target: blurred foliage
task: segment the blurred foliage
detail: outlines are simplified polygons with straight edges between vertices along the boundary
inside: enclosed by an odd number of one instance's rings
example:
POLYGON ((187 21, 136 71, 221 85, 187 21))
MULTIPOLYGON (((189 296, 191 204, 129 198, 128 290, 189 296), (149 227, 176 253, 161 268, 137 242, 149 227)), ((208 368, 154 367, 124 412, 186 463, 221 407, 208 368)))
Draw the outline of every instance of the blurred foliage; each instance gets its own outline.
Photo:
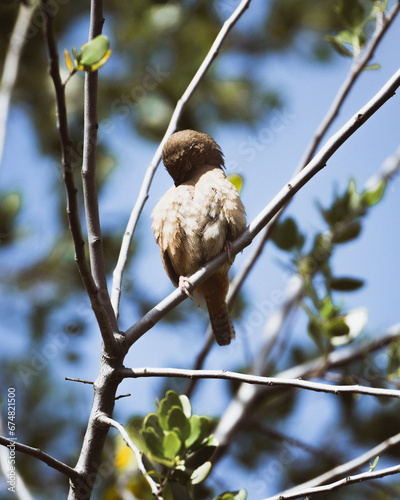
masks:
MULTIPOLYGON (((88 334, 88 325, 92 318, 76 267, 65 215, 65 198, 61 175, 53 189, 58 195, 58 223, 54 228, 54 238, 37 259, 19 262, 2 273, 1 289, 7 290, 8 315, 18 316, 18 331, 7 332, 22 344, 18 355, 0 354, 2 370, 1 388, 15 385, 18 389, 18 440, 42 449, 71 464, 76 460, 88 412, 84 395, 91 390, 73 391, 57 372, 59 366, 70 367, 73 377, 83 355, 79 347, 79 338, 88 334), (78 412, 80 401, 85 401, 85 412, 78 412)), ((206 55, 222 24, 238 3, 230 0, 137 1, 115 0, 106 3, 104 33, 109 37, 112 55, 101 71, 99 90, 99 143, 97 177, 100 198, 116 162, 107 149, 107 136, 112 128, 102 128, 102 120, 122 121, 144 137, 157 140, 162 136, 175 105, 206 55)), ((273 0, 253 14, 251 8, 225 42, 223 49, 187 107, 179 124, 180 128, 209 129, 219 124, 234 123, 255 126, 267 113, 283 104, 283 97, 270 81, 260 81, 258 70, 261 64, 268 64, 269 55, 291 50, 318 63, 330 61, 333 53, 332 46, 343 54, 354 57, 367 40, 368 29, 378 9, 385 7, 385 2, 347 0, 316 2, 309 0, 273 0)), ((305 303, 310 320, 309 332, 324 353, 335 347, 332 339, 349 337, 348 313, 335 300, 334 291, 349 292, 363 286, 363 280, 357 277, 332 275, 330 259, 337 247, 359 237, 362 217, 381 199, 385 185, 358 194, 353 180, 343 195, 337 195, 330 207, 321 209, 328 231, 316 235, 309 251, 304 250, 307 241, 294 219, 288 218, 277 227, 273 239, 278 247, 291 255, 291 263, 307 282, 305 303)), ((54 90, 48 74, 48 65, 42 33, 42 16, 38 9, 32 16, 12 101, 28 114, 43 154, 59 164, 60 152, 55 116, 54 90)), ((253 424, 268 417, 268 425, 280 426, 288 421, 299 403, 296 392, 285 391, 259 401, 248 423, 248 431, 239 437, 233 456, 244 464, 256 466, 262 459, 270 463, 282 452, 278 444, 253 424)), ((183 464, 185 485, 190 477, 187 461, 194 445, 213 447, 202 433, 203 442, 186 443, 192 432, 184 439, 166 424, 162 410, 150 417, 132 421, 128 428, 133 434, 144 425, 142 437, 153 432, 161 447, 156 450, 142 438, 162 477, 173 458, 174 445, 183 464), (175 436, 164 444, 164 436, 174 432, 175 436)), ((384 418, 379 411, 364 413, 362 404, 352 396, 338 399, 343 407, 342 417, 357 442, 365 444, 380 429, 383 438, 397 432, 396 407, 387 405, 384 418)), ((22 193, 0 192, 0 250, 14 263, 14 255, 28 243, 21 221, 25 200, 22 193)), ((96 493, 106 499, 123 498, 120 490, 127 489, 138 498, 149 498, 147 482, 132 473, 132 454, 120 441, 115 447, 115 461, 111 465, 112 472, 96 493)), ((85 44, 89 23, 89 2, 54 2, 59 52, 85 44)), ((82 157, 83 75, 78 73, 68 82, 66 90, 76 183, 79 189, 82 157)), ((64 479, 40 463, 21 454, 18 459, 18 467, 32 490, 43 498, 65 497, 66 487, 64 479)), ((340 374, 344 380, 357 376, 377 385, 398 384, 400 352, 398 344, 389 347, 384 368, 372 357, 340 374)), ((0 61, 4 59, 20 3, 16 0, 0 0, 0 61)), ((322 469, 321 460, 292 460, 280 472, 282 485, 314 475, 322 469)), ((118 252, 122 230, 117 223, 113 229, 102 232, 107 273, 111 274, 118 252)), ((128 279, 124 291, 140 315, 152 304, 151 298, 128 279)), ((360 498, 369 486, 363 485, 335 495, 335 499, 360 498)), ((303 362, 313 353, 300 347, 293 349, 290 361, 303 362)), ((203 483, 195 487, 196 498, 210 499, 212 494, 203 483)), ((245 498, 243 490, 219 495, 225 500, 245 498)), ((72 67, 61 58, 63 81, 68 77, 72 67)), ((341 453, 328 441, 323 448, 334 447, 332 454, 340 464, 341 453)), ((179 419, 185 423, 194 417, 185 413, 182 406, 179 419)), ((374 498, 392 498, 383 490, 374 492, 374 498)), ((175 310, 168 320, 177 322, 182 314, 175 310)), ((76 65, 82 62, 83 53, 76 52, 76 65)), ((133 263, 138 244, 135 240, 131 256, 133 263)), ((98 62, 97 47, 95 60, 89 59, 89 67, 98 62)), ((283 442, 283 454, 287 457, 288 444, 283 442)), ((390 451, 397 458, 400 451, 396 448, 390 451)), ((298 446, 289 440, 290 451, 298 446)), ((34 5, 36 0, 25 0, 25 4, 34 5)), ((42 164, 36 167, 40 179, 42 164)), ((297 457, 295 450, 289 456, 297 457)))
POLYGON ((305 237, 300 231, 295 220, 290 217, 281 222, 275 227, 271 237, 273 242, 282 250, 290 252, 292 256, 292 262, 297 271, 304 281, 304 298, 303 307, 308 316, 308 332, 323 353, 327 354, 332 351, 335 346, 343 345, 352 341, 363 331, 367 323, 368 314, 365 308, 359 308, 344 312, 342 304, 335 305, 334 292, 351 292, 359 290, 365 284, 362 279, 349 276, 334 276, 331 266, 331 257, 338 246, 355 240, 360 234, 362 227, 361 219, 367 214, 369 209, 378 203, 382 199, 386 185, 386 181, 382 181, 360 193, 356 189, 355 181, 351 179, 347 188, 343 195, 336 194, 330 208, 319 207, 322 217, 328 226, 327 230, 316 234, 310 250, 306 252, 301 251, 305 244, 305 237))

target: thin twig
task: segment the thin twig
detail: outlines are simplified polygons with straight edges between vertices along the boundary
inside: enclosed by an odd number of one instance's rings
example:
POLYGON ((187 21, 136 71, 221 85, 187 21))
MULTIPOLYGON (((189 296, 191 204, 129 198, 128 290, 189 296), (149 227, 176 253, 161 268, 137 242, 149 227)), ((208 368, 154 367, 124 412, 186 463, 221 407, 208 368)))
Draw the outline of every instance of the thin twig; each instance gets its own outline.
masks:
POLYGON ((134 453, 139 471, 141 472, 148 483, 151 489, 153 496, 159 500, 163 500, 162 494, 160 492, 159 487, 155 481, 150 477, 143 463, 140 451, 134 444, 128 434, 123 425, 111 418, 104 414, 98 414, 97 420, 102 423, 109 425, 117 429, 120 433, 126 444, 134 453))
MULTIPOLYGON (((355 132, 386 102, 393 96, 400 85, 400 70, 398 70, 372 99, 362 108, 334 135, 330 139, 312 161, 287 184, 281 190, 275 197, 257 216, 239 238, 232 243, 231 255, 235 255, 251 243, 254 238, 291 198, 314 176, 325 167, 327 162, 333 155, 347 140, 355 132)), ((166 314, 187 297, 177 289, 156 306, 125 332, 128 347, 136 341, 159 321, 166 314)), ((227 254, 222 252, 190 277, 189 291, 191 292, 209 276, 227 261, 227 254)))
POLYGON ((372 58, 377 47, 390 26, 393 22, 400 10, 400 1, 397 2, 388 15, 378 14, 375 31, 365 50, 354 60, 349 72, 333 101, 326 115, 318 127, 312 140, 298 166, 296 171, 299 171, 310 162, 316 151, 322 139, 338 114, 343 103, 360 75, 372 58))
POLYGON ((98 289, 93 279, 88 261, 86 257, 84 247, 85 243, 83 238, 77 202, 77 190, 74 181, 71 150, 72 148, 69 133, 65 96, 65 88, 61 80, 59 65, 58 51, 54 28, 54 20, 53 9, 48 4, 49 0, 41 0, 41 6, 45 19, 44 26, 45 38, 49 55, 49 71, 55 87, 58 124, 62 157, 63 176, 66 190, 67 204, 66 208, 70 230, 73 240, 76 261, 79 272, 88 295, 99 326, 108 353, 113 352, 117 346, 113 333, 112 325, 103 305, 98 289))
POLYGON ((93 381, 83 380, 85 379, 75 378, 65 377, 65 380, 68 381, 80 382, 80 383, 93 385, 94 383, 93 381))
MULTIPOLYGON (((294 171, 293 176, 297 174, 312 158, 318 146, 336 117, 337 117, 344 102, 349 93, 362 71, 372 58, 376 49, 383 37, 389 27, 393 22, 400 9, 400 3, 398 3, 386 17, 380 15, 376 25, 375 31, 367 47, 358 58, 354 61, 346 78, 339 90, 335 98, 326 115, 319 126, 311 143, 304 154, 301 161, 294 171)), ((251 251, 231 283, 227 299, 228 306, 230 305, 238 293, 248 275, 262 253, 273 229, 286 209, 288 205, 285 205, 274 217, 261 232, 257 241, 252 247, 251 251)), ((202 364, 206 357, 212 345, 207 336, 207 340, 202 350, 199 354, 194 368, 201 368, 202 364)), ((187 388, 190 393, 193 389, 193 383, 187 388)))
POLYGON ((305 489, 301 492, 290 494, 289 495, 281 494, 263 500, 291 500, 308 497, 321 493, 334 491, 342 487, 365 481, 384 477, 400 473, 400 465, 395 465, 397 466, 389 467, 384 469, 365 472, 354 476, 348 476, 342 479, 328 485, 305 489))
POLYGON ((11 34, 7 51, 4 62, 2 75, 0 82, 0 166, 1 166, 4 149, 7 123, 10 103, 13 90, 16 80, 23 47, 27 39, 27 34, 31 19, 36 6, 28 6, 21 2, 13 30, 11 34))
POLYGON ((360 394, 372 396, 391 397, 400 399, 400 390, 385 389, 355 385, 331 385, 329 384, 296 379, 287 379, 279 377, 265 377, 221 370, 197 370, 166 368, 137 368, 133 369, 123 368, 120 373, 125 378, 154 377, 168 377, 210 379, 220 379, 272 387, 284 387, 305 389, 317 392, 321 392, 339 395, 349 393, 356 394, 360 394))
MULTIPOLYGON (((363 359, 371 353, 388 345, 392 342, 398 340, 400 333, 400 323, 394 325, 389 328, 378 338, 376 338, 367 344, 356 344, 332 352, 328 357, 322 356, 285 370, 277 374, 276 377, 288 379, 308 379, 316 375, 321 376, 329 369, 345 366, 363 359)), ((253 405, 261 399, 265 400, 269 391, 278 389, 270 387, 242 384, 237 392, 235 399, 231 402, 225 411, 215 431, 215 435, 220 445, 220 449, 224 448, 230 441, 235 432, 240 429, 242 424, 252 412, 253 405)))
POLYGON ((7 438, 0 436, 0 444, 4 446, 15 446, 15 450, 26 454, 34 457, 40 460, 45 463, 50 467, 60 472, 68 477, 73 481, 80 480, 80 474, 76 470, 52 457, 41 450, 37 448, 35 448, 19 443, 7 438))
POLYGON ((279 495, 273 497, 267 500, 272 500, 280 497, 281 494, 284 498, 288 495, 299 493, 307 489, 319 486, 340 476, 344 476, 367 463, 374 460, 377 456, 381 456, 386 451, 392 447, 400 443, 400 433, 399 433, 385 440, 378 445, 356 458, 344 464, 340 465, 321 475, 311 480, 285 491, 279 495))
MULTIPOLYGON (((310 162, 318 146, 336 117, 337 117, 345 100, 362 71, 372 58, 377 47, 387 30, 393 22, 400 9, 400 1, 392 10, 389 15, 383 18, 382 22, 378 22, 374 34, 365 50, 354 62, 345 80, 339 90, 333 102, 318 128, 312 141, 305 152, 301 161, 294 171, 293 176, 295 175, 310 162)), ((237 295, 238 291, 263 250, 264 246, 270 235, 272 229, 286 208, 286 205, 263 230, 257 243, 253 246, 251 255, 247 259, 233 280, 229 291, 228 304, 237 295)))
MULTIPOLYGON (((82 181, 89 249, 91 270, 94 281, 99 292, 100 299, 108 315, 110 322, 115 332, 117 329, 117 322, 111 304, 107 288, 107 283, 104 260, 103 245, 100 222, 96 177, 97 134, 98 130, 97 114, 98 102, 98 71, 86 72, 85 77, 84 110, 84 133, 83 150, 82 181)), ((89 36, 89 41, 101 34, 103 23, 103 0, 91 0, 91 6, 89 36)))
POLYGON ((127 263, 129 249, 137 223, 145 203, 148 198, 149 189, 156 170, 160 162, 163 147, 165 143, 178 126, 178 122, 187 103, 204 77, 207 71, 218 54, 223 42, 231 30, 247 8, 252 0, 242 0, 233 13, 223 25, 206 57, 182 96, 177 103, 166 132, 161 142, 156 151, 152 160, 147 168, 138 197, 129 219, 123 238, 117 264, 113 274, 113 284, 112 288, 111 301, 116 317, 118 318, 123 273, 127 263))

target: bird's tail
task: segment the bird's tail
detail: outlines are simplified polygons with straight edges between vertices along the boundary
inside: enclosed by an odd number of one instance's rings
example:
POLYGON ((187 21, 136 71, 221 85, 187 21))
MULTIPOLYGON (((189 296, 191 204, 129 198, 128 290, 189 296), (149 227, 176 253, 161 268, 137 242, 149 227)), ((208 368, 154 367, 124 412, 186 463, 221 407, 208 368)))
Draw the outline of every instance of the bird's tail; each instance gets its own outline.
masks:
POLYGON ((209 314, 212 330, 217 343, 221 346, 230 345, 231 339, 235 338, 235 331, 228 310, 226 302, 216 302, 213 300, 206 298, 207 306, 209 314))

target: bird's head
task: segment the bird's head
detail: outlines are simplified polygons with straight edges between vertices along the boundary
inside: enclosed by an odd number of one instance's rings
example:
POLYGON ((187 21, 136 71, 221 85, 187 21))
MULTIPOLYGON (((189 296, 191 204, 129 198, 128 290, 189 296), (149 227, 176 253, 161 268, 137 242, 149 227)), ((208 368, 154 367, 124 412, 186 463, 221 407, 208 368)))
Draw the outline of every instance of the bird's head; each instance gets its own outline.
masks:
POLYGON ((184 130, 172 134, 165 144, 163 149, 162 156, 163 162, 168 172, 174 181, 176 187, 189 179, 192 172, 196 169, 205 165, 213 165, 217 167, 223 167, 224 163, 223 154, 219 146, 212 137, 206 134, 191 130, 184 130))

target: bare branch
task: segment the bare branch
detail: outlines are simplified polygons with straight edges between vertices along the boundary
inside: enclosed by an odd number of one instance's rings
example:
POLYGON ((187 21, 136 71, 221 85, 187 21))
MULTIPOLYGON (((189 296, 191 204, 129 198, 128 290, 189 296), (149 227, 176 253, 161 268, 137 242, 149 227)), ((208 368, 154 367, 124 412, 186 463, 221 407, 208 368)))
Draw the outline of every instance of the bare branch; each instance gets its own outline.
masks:
MULTIPOLYGON (((235 255, 251 243, 254 238, 263 228, 296 193, 314 176, 325 167, 326 163, 340 147, 356 131, 389 99, 394 95, 396 90, 400 85, 400 70, 398 70, 373 98, 362 108, 335 134, 331 138, 321 150, 307 166, 293 178, 257 216, 239 238, 232 243, 232 255, 235 255)), ((134 325, 126 331, 126 336, 129 347, 135 342, 166 314, 184 300, 185 296, 177 289, 151 310, 134 325)), ((190 292, 201 283, 227 261, 226 253, 222 252, 189 278, 192 284, 189 288, 190 292)))
POLYGON ((157 484, 149 475, 143 463, 140 450, 136 447, 123 426, 123 425, 111 418, 104 414, 98 414, 97 420, 102 423, 109 425, 117 429, 120 433, 126 444, 134 453, 139 471, 141 472, 148 483, 150 487, 154 497, 159 500, 163 500, 161 493, 157 484))
POLYGON ((145 203, 148 197, 150 186, 156 170, 161 159, 162 150, 165 143, 171 134, 176 130, 179 120, 186 105, 200 83, 213 61, 217 56, 222 45, 228 34, 249 6, 251 0, 242 0, 238 6, 222 27, 203 62, 177 104, 163 139, 158 147, 152 160, 147 168, 137 200, 131 214, 124 234, 117 264, 113 274, 113 282, 111 300, 115 315, 118 318, 123 273, 127 262, 129 249, 137 223, 145 203))
POLYGON ((84 242, 79 215, 77 199, 77 191, 74 180, 71 158, 71 143, 69 132, 65 96, 65 88, 61 80, 57 44, 55 37, 53 11, 47 0, 41 0, 41 6, 45 18, 44 27, 45 36, 49 57, 49 69, 55 88, 59 134, 61 146, 63 173, 67 199, 67 215, 74 246, 75 258, 82 280, 89 297, 106 346, 109 353, 114 351, 117 345, 113 335, 113 330, 108 316, 103 306, 99 291, 93 279, 84 249, 84 242))
POLYGON ((0 82, 0 166, 1 166, 4 149, 7 122, 9 109, 12 93, 15 83, 17 77, 18 69, 23 47, 26 40, 26 36, 30 23, 32 15, 36 8, 35 6, 28 6, 21 2, 16 21, 13 30, 11 34, 9 43, 3 66, 3 70, 0 82))
MULTIPOLYGON (((399 338, 400 334, 400 323, 394 325, 386 330, 382 336, 374 339, 367 344, 357 344, 349 346, 333 352, 326 358, 323 356, 290 368, 276 375, 277 378, 294 379, 307 379, 317 376, 322 376, 327 370, 346 365, 364 358, 369 354, 388 345, 399 338)), ((215 435, 219 443, 221 448, 226 446, 230 441, 232 436, 240 429, 243 422, 250 413, 253 406, 260 398, 265 399, 268 392, 275 389, 264 386, 259 386, 242 384, 237 392, 235 399, 230 403, 219 423, 215 431, 215 435)))
POLYGON ((34 457, 40 460, 45 463, 50 467, 56 470, 69 477, 73 481, 80 480, 80 474, 74 469, 52 457, 41 450, 37 448, 35 448, 19 443, 7 438, 0 436, 0 444, 4 446, 15 446, 15 450, 26 454, 34 457))
MULTIPOLYGON (((376 49, 383 37, 389 27, 393 22, 400 9, 400 1, 392 10, 386 18, 381 14, 377 23, 375 32, 366 49, 354 62, 345 80, 339 90, 327 114, 319 126, 311 144, 307 149, 302 160, 296 168, 293 175, 300 171, 312 158, 318 146, 336 117, 337 117, 344 102, 350 91, 361 73, 373 56, 376 49)), ((285 205, 276 215, 262 231, 256 244, 253 246, 250 254, 237 274, 231 284, 227 301, 229 305, 236 296, 244 281, 261 254, 272 230, 275 226, 287 205, 285 205)))
MULTIPOLYGON (((97 120, 98 96, 98 71, 85 73, 84 115, 84 137, 83 150, 82 181, 89 249, 91 270, 94 281, 99 292, 99 296, 106 311, 113 329, 117 332, 117 322, 111 304, 107 286, 100 221, 96 180, 96 164, 98 124, 97 120)), ((89 36, 89 41, 102 33, 103 19, 103 0, 91 0, 91 6, 89 36)))
POLYGON ((65 380, 68 381, 80 382, 80 383, 93 385, 94 383, 93 381, 83 380, 85 379, 75 378, 65 377, 65 380))
POLYGON ((137 368, 133 369, 123 368, 120 373, 125 378, 154 377, 168 377, 210 379, 220 379, 273 387, 284 387, 305 389, 317 392, 331 393, 336 395, 350 393, 386 397, 400 398, 400 390, 395 390, 378 388, 355 385, 332 385, 304 380, 294 379, 289 379, 278 377, 266 377, 244 374, 222 370, 195 370, 168 368, 137 368))
POLYGON ((344 464, 340 465, 321 475, 311 480, 285 491, 279 495, 272 497, 268 500, 276 499, 281 497, 286 498, 287 495, 297 494, 307 489, 316 487, 334 479, 339 476, 343 476, 369 462, 374 460, 378 456, 382 455, 386 451, 392 447, 400 443, 400 433, 385 440, 370 450, 356 458, 344 464))
POLYGON ((292 500, 307 497, 325 492, 331 492, 345 486, 373 479, 381 478, 386 476, 400 473, 400 465, 395 466, 375 471, 369 471, 353 476, 349 476, 330 484, 313 488, 309 488, 297 493, 287 495, 285 494, 280 494, 263 500, 292 500))
POLYGON ((366 66, 372 58, 377 47, 390 26, 393 22, 400 10, 400 1, 397 2, 387 16, 378 13, 378 17, 375 31, 369 43, 363 52, 355 59, 345 80, 340 88, 327 113, 318 127, 314 137, 311 142, 297 168, 297 172, 310 162, 324 136, 334 120, 337 116, 344 101, 348 95, 354 84, 366 66))

